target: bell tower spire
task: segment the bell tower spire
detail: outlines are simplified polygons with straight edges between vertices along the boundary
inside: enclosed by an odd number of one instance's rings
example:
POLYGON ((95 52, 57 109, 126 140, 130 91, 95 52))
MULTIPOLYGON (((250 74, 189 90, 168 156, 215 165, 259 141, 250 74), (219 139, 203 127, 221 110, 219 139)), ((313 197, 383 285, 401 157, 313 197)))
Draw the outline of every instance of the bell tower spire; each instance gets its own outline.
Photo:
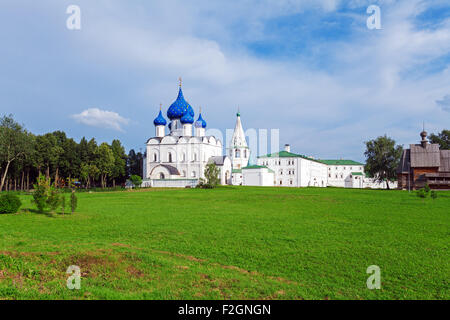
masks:
POLYGON ((250 156, 250 151, 248 147, 246 139, 241 120, 240 108, 238 108, 236 123, 233 135, 231 141, 229 151, 229 155, 232 161, 232 165, 233 169, 239 170, 247 166, 250 156))

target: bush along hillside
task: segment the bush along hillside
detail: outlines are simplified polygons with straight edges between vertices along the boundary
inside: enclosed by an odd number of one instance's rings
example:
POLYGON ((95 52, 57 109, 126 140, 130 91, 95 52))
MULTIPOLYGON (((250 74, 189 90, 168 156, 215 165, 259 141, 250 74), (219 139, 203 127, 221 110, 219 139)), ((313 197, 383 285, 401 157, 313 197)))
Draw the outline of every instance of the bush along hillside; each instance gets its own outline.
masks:
POLYGON ((22 204, 22 203, 18 196, 14 194, 3 194, 1 195, 0 196, 0 214, 12 214, 17 213, 22 204))

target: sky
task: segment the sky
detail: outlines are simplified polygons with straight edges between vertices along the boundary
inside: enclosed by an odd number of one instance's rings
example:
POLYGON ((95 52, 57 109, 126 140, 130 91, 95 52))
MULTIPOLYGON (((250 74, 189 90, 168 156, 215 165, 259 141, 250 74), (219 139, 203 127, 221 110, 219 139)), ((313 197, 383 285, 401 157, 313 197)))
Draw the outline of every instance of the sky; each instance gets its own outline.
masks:
POLYGON ((424 122, 427 132, 437 133, 450 126, 450 2, 446 0, 369 0, 226 0, 168 0, 160 1, 138 0, 0 0, 0 115, 11 114, 31 132, 38 134, 62 130, 75 139, 95 137, 98 142, 120 139, 127 149, 144 150, 146 140, 154 135, 153 119, 157 116, 161 103, 165 113, 178 94, 178 78, 182 76, 184 96, 198 114, 200 106, 209 129, 234 129, 238 107, 241 113, 244 129, 280 129, 280 146, 290 143, 292 152, 324 159, 349 159, 364 161, 364 142, 386 134, 404 146, 417 142, 424 122), (69 15, 66 11, 70 5, 77 5, 81 11, 81 30, 67 29, 69 15), (380 7, 381 29, 369 29, 367 8, 372 4, 380 7))

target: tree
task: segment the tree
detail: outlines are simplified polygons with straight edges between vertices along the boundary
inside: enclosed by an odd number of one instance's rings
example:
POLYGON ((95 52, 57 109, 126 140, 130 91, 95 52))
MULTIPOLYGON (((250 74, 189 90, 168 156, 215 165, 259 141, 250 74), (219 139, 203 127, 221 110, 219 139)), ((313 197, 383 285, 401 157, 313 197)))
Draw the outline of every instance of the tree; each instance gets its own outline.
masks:
POLYGON ((429 137, 430 142, 432 143, 439 144, 441 150, 450 150, 450 130, 445 130, 445 128, 442 132, 437 135, 433 134, 432 133, 429 137))
POLYGON ((219 176, 220 172, 219 168, 214 164, 216 163, 209 163, 206 167, 204 173, 205 177, 207 181, 207 185, 212 188, 216 187, 219 183, 220 181, 219 176))
POLYGON ((30 146, 28 137, 27 133, 22 126, 15 122, 11 115, 7 116, 3 116, 0 120, 0 165, 5 164, 2 168, 3 172, 1 179, 0 187, 0 191, 4 190, 3 189, 10 165, 15 161, 25 156, 25 154, 30 146))
POLYGON ((125 150, 121 144, 119 140, 113 140, 111 145, 111 149, 113 153, 114 159, 114 165, 112 171, 111 176, 113 179, 113 187, 115 187, 115 184, 116 180, 120 182, 124 182, 125 180, 126 168, 126 161, 127 157, 125 153, 125 150))
POLYGON ((65 151, 58 145, 58 142, 56 136, 50 133, 44 134, 46 135, 37 136, 36 141, 36 148, 38 169, 40 173, 42 168, 46 168, 46 177, 50 179, 51 171, 52 170, 56 171, 55 172, 56 179, 59 173, 58 163, 60 155, 65 151))
POLYGON ((99 170, 101 181, 102 188, 105 188, 107 184, 107 179, 111 174, 114 167, 114 156, 110 146, 106 143, 102 143, 99 147, 98 150, 97 155, 97 167, 99 170))
POLYGON ((396 180, 396 171, 399 164, 403 149, 401 146, 397 146, 395 141, 385 135, 377 138, 377 139, 365 142, 366 146, 365 156, 367 157, 365 171, 368 173, 380 182, 386 181, 387 189, 389 189, 389 181, 396 180))
POLYGON ((135 175, 142 175, 143 173, 142 167, 143 165, 143 156, 141 152, 137 153, 136 153, 134 149, 131 149, 128 155, 127 162, 127 172, 128 176, 135 175))

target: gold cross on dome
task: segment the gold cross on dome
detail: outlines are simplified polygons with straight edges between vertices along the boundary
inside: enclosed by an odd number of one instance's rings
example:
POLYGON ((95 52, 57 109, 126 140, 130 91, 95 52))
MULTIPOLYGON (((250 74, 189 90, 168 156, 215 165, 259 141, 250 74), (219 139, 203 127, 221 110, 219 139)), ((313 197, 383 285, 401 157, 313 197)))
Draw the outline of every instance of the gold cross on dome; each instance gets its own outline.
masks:
POLYGON ((179 77, 179 83, 180 89, 182 86, 182 79, 183 78, 179 77))

